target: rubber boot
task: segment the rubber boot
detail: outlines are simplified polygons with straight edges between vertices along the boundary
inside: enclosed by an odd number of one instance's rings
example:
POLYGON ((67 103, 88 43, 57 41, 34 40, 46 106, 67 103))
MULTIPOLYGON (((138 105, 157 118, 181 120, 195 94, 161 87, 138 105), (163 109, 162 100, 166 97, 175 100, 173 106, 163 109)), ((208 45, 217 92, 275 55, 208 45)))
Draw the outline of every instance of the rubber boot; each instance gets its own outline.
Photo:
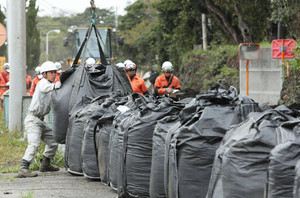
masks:
POLYGON ((54 171, 59 171, 59 167, 57 166, 51 166, 50 163, 50 159, 45 156, 43 156, 43 159, 42 159, 39 171, 41 172, 54 171))
POLYGON ((35 177, 39 175, 38 174, 37 172, 31 172, 29 169, 30 162, 27 161, 23 159, 21 163, 21 167, 18 173, 18 177, 21 178, 31 177, 35 177))

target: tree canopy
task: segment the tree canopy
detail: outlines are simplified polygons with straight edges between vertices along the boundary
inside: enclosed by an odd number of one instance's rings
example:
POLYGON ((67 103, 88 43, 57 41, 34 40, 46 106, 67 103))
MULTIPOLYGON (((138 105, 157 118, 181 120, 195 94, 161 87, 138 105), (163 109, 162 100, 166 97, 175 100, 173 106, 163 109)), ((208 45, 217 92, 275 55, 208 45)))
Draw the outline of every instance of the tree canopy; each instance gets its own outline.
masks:
POLYGON ((39 65, 40 51, 40 33, 38 29, 37 28, 37 14, 39 9, 37 8, 36 7, 36 0, 30 0, 29 2, 29 6, 27 7, 26 18, 26 44, 27 42, 26 49, 26 63, 28 67, 28 70, 33 69, 37 66, 39 65))

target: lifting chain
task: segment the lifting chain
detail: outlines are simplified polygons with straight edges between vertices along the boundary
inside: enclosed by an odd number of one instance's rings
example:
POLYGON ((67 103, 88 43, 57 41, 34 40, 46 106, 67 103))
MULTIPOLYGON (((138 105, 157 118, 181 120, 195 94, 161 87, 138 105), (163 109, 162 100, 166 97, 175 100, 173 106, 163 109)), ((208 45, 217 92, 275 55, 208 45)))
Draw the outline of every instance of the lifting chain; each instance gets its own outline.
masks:
POLYGON ((90 2, 91 6, 90 10, 92 15, 92 19, 91 19, 93 27, 94 25, 95 27, 95 22, 94 17, 95 7, 94 0, 91 0, 90 2))

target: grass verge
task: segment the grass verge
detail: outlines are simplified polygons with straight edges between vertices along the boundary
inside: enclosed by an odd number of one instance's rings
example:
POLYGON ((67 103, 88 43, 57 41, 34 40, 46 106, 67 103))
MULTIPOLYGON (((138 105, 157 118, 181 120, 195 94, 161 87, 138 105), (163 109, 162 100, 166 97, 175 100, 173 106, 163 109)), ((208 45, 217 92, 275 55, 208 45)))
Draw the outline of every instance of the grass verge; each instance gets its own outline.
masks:
MULTIPOLYGON (((3 111, 0 111, 0 168, 0 173, 16 173, 20 169, 20 165, 23 156, 27 147, 27 139, 24 143, 23 138, 23 133, 20 131, 16 131, 10 132, 5 125, 4 120, 3 111)), ((45 143, 44 145, 43 141, 37 152, 30 166, 30 170, 35 171, 39 169, 40 163, 41 158, 42 160, 43 152, 45 147, 45 143)), ((63 153, 57 151, 55 156, 51 163, 60 167, 64 167, 64 160, 63 153)))

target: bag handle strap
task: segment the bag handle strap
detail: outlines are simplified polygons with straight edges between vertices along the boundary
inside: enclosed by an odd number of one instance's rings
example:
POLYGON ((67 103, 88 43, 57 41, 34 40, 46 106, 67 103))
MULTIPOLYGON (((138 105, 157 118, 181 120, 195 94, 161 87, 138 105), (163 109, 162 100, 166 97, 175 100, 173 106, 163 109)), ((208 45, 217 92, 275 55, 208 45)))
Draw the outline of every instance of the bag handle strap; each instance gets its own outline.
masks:
POLYGON ((105 55, 100 43, 100 38, 101 38, 100 34, 97 29, 95 25, 93 25, 93 26, 95 33, 96 37, 99 50, 101 63, 104 65, 108 65, 105 55))
POLYGON ((91 34, 92 28, 92 24, 91 24, 85 36, 85 38, 81 45, 81 46, 77 54, 76 55, 75 59, 73 63, 73 65, 78 64, 78 62, 80 58, 82 52, 87 43, 87 41, 88 41, 91 34))

